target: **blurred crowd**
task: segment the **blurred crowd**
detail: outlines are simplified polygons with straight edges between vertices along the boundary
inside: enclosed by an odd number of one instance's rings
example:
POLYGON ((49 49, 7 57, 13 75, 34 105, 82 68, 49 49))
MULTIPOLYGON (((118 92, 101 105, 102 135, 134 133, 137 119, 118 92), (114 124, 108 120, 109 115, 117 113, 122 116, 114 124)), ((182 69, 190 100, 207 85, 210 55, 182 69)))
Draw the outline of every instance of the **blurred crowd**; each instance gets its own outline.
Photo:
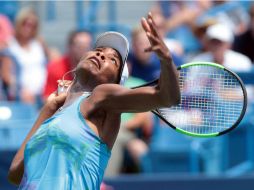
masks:
MULTIPOLYGON (((254 4, 246 5, 236 1, 206 1, 198 0, 196 1, 159 1, 155 3, 151 10, 160 34, 165 40, 165 42, 172 54, 174 62, 176 66, 193 61, 204 61, 215 62, 223 65, 236 72, 249 71, 253 68, 254 54, 254 4)), ((61 79, 65 74, 65 79, 72 80, 73 76, 71 70, 75 68, 83 54, 92 49, 93 39, 93 34, 89 29, 77 30, 73 30, 66 40, 66 51, 62 53, 54 47, 49 47, 40 34, 40 20, 34 10, 30 8, 24 8, 16 14, 15 22, 11 22, 6 15, 0 14, 0 101, 18 101, 35 105, 40 108, 49 94, 55 91, 57 87, 57 80, 61 79)), ((147 152, 153 133, 154 119, 151 113, 144 113, 132 114, 128 113, 122 115, 122 126, 119 133, 119 137, 116 142, 106 175, 113 176, 123 172, 140 172, 140 158, 147 152)), ((149 42, 144 31, 139 27, 135 27, 131 32, 131 50, 128 60, 128 64, 130 76, 125 87, 132 87, 137 86, 158 78, 160 71, 160 64, 159 60, 154 53, 145 53, 143 49, 149 47, 149 42)))

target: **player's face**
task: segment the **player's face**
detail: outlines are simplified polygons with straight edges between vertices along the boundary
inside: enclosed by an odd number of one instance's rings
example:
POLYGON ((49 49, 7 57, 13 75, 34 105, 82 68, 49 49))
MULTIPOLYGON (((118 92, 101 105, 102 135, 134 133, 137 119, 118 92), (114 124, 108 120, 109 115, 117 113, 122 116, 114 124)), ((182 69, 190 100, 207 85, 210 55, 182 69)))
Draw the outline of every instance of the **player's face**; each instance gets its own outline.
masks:
POLYGON ((82 80, 90 80, 92 79, 96 85, 107 83, 117 83, 119 80, 119 74, 121 67, 121 57, 119 53, 115 50, 111 48, 107 47, 104 47, 100 48, 96 48, 95 50, 87 52, 81 59, 77 67, 77 73, 78 77, 82 80))

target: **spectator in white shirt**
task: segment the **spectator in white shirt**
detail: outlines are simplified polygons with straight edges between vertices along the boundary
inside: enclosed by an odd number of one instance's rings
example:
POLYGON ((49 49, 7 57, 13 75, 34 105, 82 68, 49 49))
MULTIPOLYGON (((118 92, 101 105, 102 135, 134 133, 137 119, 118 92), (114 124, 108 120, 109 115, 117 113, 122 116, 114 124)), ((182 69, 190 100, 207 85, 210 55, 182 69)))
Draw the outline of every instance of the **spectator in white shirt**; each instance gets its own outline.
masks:
POLYGON ((15 34, 13 39, 11 39, 8 45, 11 53, 15 58, 17 62, 17 66, 19 69, 19 75, 16 80, 20 83, 20 92, 19 94, 21 101, 28 103, 37 103, 38 97, 40 97, 43 89, 46 77, 46 54, 45 50, 44 45, 38 38, 39 20, 34 10, 27 8, 20 10, 17 16, 15 22, 15 34))
POLYGON ((222 65, 236 72, 243 71, 248 71, 251 69, 252 65, 250 59, 246 56, 242 54, 236 52, 230 49, 233 42, 234 38, 233 32, 227 27, 221 24, 217 24, 207 27, 205 43, 208 52, 202 53, 193 58, 192 61, 203 61, 214 62, 222 65))

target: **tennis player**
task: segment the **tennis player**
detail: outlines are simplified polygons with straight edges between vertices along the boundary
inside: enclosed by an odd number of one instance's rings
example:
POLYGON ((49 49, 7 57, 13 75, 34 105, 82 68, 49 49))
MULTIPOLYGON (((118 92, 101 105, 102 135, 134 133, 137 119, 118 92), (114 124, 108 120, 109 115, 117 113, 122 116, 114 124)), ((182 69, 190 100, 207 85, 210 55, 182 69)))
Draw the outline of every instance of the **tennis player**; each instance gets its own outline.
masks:
POLYGON ((127 89, 118 84, 123 84, 124 80, 127 76, 127 69, 126 60, 128 53, 128 42, 122 34, 114 32, 107 32, 98 37, 94 49, 86 53, 80 61, 76 68, 75 72, 76 76, 67 93, 63 93, 59 95, 52 94, 43 108, 38 118, 15 157, 11 165, 9 172, 9 180, 16 184, 20 184, 20 189, 38 189, 42 190, 49 189, 81 189, 98 190, 100 186, 106 166, 110 157, 111 151, 119 130, 121 113, 126 112, 142 112, 152 110, 159 107, 170 106, 177 104, 180 98, 179 86, 177 76, 177 72, 173 63, 170 52, 159 35, 151 14, 150 12, 147 18, 142 18, 141 22, 149 40, 151 45, 145 51, 153 51, 157 54, 161 61, 161 73, 158 86, 144 87, 133 89, 127 89))

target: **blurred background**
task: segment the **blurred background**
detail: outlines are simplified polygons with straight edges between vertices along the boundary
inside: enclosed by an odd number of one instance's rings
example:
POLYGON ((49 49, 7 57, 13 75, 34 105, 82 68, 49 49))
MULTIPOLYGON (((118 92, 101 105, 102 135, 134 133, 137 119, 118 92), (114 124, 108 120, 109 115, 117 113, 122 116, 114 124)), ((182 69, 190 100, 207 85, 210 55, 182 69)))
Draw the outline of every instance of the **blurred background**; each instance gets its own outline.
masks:
MULTIPOLYGON (((237 128, 224 136, 208 139, 188 137, 173 131, 151 113, 123 114, 121 127, 118 138, 112 151, 112 156, 105 174, 105 179, 101 189, 113 189, 118 190, 133 189, 153 189, 196 190, 203 189, 244 190, 253 189, 254 185, 254 110, 253 97, 254 71, 253 67, 254 55, 254 3, 250 1, 136 1, 55 1, 0 1, 0 190, 18 189, 7 182, 7 174, 11 161, 34 122, 39 111, 49 94, 55 91, 57 87, 57 80, 62 78, 64 74, 75 67, 82 55, 93 47, 93 43, 99 33, 110 30, 114 30, 123 33, 129 40, 131 47, 128 63, 130 74, 126 87, 136 86, 152 80, 158 77, 160 73, 160 66, 158 58, 152 53, 144 53, 144 49, 149 45, 144 32, 140 27, 140 19, 151 11, 155 19, 159 32, 172 54, 176 66, 193 61, 207 61, 219 63, 239 74, 246 86, 248 94, 248 108, 244 118, 237 128)), ((73 77, 71 73, 64 78, 71 80, 73 77)))

